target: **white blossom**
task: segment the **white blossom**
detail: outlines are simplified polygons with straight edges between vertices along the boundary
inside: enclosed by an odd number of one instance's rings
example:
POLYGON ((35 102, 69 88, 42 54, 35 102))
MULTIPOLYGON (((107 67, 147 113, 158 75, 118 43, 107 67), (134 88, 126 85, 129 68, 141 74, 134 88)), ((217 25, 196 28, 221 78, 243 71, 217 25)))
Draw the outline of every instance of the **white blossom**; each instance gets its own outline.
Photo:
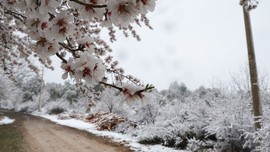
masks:
MULTIPOLYGON (((80 17, 84 19, 92 20, 97 19, 102 19, 104 14, 105 11, 106 13, 106 9, 104 8, 93 8, 89 6, 86 6, 82 5, 72 2, 70 4, 71 8, 76 9, 76 10, 79 14, 80 17)), ((106 4, 106 0, 84 0, 81 2, 84 2, 88 4, 100 5, 105 4, 106 4)))
POLYGON ((67 79, 68 75, 72 78, 73 78, 75 69, 74 68, 73 58, 68 58, 70 59, 66 62, 68 63, 63 63, 61 64, 61 68, 65 71, 62 76, 63 79, 67 79))
POLYGON ((127 83, 123 84, 123 93, 124 97, 127 102, 135 101, 139 101, 144 99, 146 97, 144 93, 143 92, 139 92, 137 91, 145 89, 141 86, 134 85, 132 84, 127 83))
POLYGON ((56 9, 56 6, 57 8, 60 4, 60 0, 41 0, 40 3, 41 3, 39 9, 39 13, 42 14, 55 13, 56 9))
POLYGON ((78 39, 77 43, 87 49, 88 52, 93 53, 94 53, 94 50, 95 46, 93 38, 88 36, 86 36, 80 39, 78 39))
POLYGON ((59 51, 60 50, 59 45, 56 41, 49 39, 45 37, 45 33, 44 35, 40 36, 34 44, 37 48, 36 52, 38 53, 41 58, 45 58, 51 55, 53 55, 59 51))
POLYGON ((137 2, 140 11, 144 14, 146 14, 148 11, 153 12, 155 8, 156 2, 156 0, 138 0, 138 4, 137 2))
POLYGON ((101 60, 95 57, 91 54, 90 53, 85 51, 85 52, 80 53, 80 57, 75 59, 74 67, 75 69, 75 73, 74 77, 75 77, 77 83, 83 82, 81 81, 84 80, 89 84, 93 86, 99 83, 105 75, 105 67, 101 60))
MULTIPOLYGON (((30 56, 36 56, 42 60, 39 61, 47 67, 52 68, 50 65, 51 63, 50 56, 55 55, 63 62, 61 68, 65 71, 61 78, 65 79, 69 76, 74 79, 79 83, 85 82, 93 86, 101 81, 105 78, 106 74, 116 74, 115 78, 119 81, 125 78, 123 70, 119 68, 117 62, 107 58, 112 51, 108 44, 100 36, 104 27, 109 28, 109 35, 112 41, 116 41, 116 36, 114 27, 118 27, 119 30, 125 32, 129 30, 135 35, 137 34, 131 25, 136 19, 136 23, 140 22, 145 23, 141 18, 149 11, 153 11, 155 6, 155 0, 81 0, 77 1, 63 0, 2 0, 0 3, 0 34, 5 36, 4 45, 0 45, 1 59, 4 57, 12 63, 16 63, 19 58, 26 61, 32 69, 36 69, 29 61, 30 56), (63 54, 67 54, 68 61, 63 54)), ((128 93, 131 89, 125 88, 125 93, 128 93)), ((136 96, 142 97, 142 93, 136 93, 136 96)), ((138 81, 132 80, 136 85, 138 81)))
POLYGON ((126 27, 131 23, 132 23, 138 14, 139 13, 134 4, 134 0, 116 0, 108 4, 109 16, 110 21, 115 25, 118 26, 122 25, 120 26, 126 27))

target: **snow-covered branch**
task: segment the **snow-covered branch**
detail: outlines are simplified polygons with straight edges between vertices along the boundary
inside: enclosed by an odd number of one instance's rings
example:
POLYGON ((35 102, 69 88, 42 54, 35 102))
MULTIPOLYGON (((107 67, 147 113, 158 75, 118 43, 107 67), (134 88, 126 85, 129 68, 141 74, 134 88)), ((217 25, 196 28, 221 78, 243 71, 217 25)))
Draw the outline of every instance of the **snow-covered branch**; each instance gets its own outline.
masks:
POLYGON ((136 84, 141 85, 138 80, 130 76, 124 76, 123 70, 117 67, 118 61, 107 60, 111 57, 110 52, 112 51, 106 41, 101 38, 100 34, 103 29, 108 29, 111 42, 116 41, 114 26, 126 33, 128 30, 138 41, 140 38, 133 27, 133 23, 141 26, 142 23, 151 28, 149 21, 146 17, 146 14, 151 11, 154 11, 156 0, 89 0, 12 0, 4 0, 0 2, 0 24, 1 32, 0 45, 1 53, 0 58, 5 58, 5 62, 9 61, 11 68, 13 62, 19 58, 29 59, 32 55, 37 56, 45 67, 50 67, 51 62, 50 57, 55 55, 63 62, 61 68, 64 70, 63 79, 66 79, 69 75, 77 84, 86 83, 93 87, 100 82, 109 74, 114 73, 117 81, 121 81, 126 78, 136 84))

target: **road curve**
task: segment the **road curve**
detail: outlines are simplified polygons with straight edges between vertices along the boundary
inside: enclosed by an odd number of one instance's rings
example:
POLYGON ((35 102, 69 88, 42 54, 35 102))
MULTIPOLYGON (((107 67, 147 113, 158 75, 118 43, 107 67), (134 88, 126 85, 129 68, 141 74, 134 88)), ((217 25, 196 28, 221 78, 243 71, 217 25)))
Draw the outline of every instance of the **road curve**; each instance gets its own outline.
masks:
POLYGON ((4 110, 0 110, 0 112, 12 119, 16 119, 15 123, 20 129, 22 133, 24 141, 24 150, 22 151, 29 152, 134 152, 128 148, 122 145, 111 142, 108 138, 100 137, 94 135, 87 132, 64 126, 59 125, 52 122, 46 119, 26 114, 22 113, 8 111, 4 110))

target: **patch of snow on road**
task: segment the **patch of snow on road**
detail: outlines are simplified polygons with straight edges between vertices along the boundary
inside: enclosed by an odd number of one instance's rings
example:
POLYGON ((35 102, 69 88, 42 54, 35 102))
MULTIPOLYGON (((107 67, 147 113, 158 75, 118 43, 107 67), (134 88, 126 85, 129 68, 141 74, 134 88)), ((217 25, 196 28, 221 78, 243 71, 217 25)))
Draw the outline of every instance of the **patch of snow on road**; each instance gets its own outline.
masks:
POLYGON ((16 119, 11 119, 7 117, 4 117, 4 118, 0 120, 0 125, 10 124, 14 122, 15 120, 16 119))
POLYGON ((169 148, 159 145, 145 145, 138 143, 136 139, 135 138, 128 135, 117 133, 109 131, 97 131, 94 124, 87 123, 80 120, 73 119, 63 120, 59 120, 57 115, 39 115, 36 113, 35 115, 48 119, 58 124, 68 126, 74 128, 87 131, 91 133, 99 136, 103 136, 111 138, 112 140, 116 142, 125 144, 126 146, 130 146, 133 150, 141 152, 184 152, 188 152, 186 151, 177 150, 170 148, 169 148))

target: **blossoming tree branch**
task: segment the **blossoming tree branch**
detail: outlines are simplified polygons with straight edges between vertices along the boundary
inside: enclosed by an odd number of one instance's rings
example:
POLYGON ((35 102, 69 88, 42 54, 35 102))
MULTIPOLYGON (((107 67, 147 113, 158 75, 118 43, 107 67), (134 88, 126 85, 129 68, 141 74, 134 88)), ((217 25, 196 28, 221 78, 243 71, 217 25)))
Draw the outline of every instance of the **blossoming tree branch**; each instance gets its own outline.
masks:
POLYGON ((138 40, 140 39, 132 25, 136 24, 140 26, 143 24, 150 28, 149 21, 146 15, 149 11, 154 11, 156 0, 0 0, 0 59, 5 70, 11 70, 13 66, 22 62, 26 62, 31 69, 38 72, 38 68, 28 59, 34 56, 38 57, 41 63, 48 68, 52 68, 50 57, 56 55, 62 62, 61 68, 64 72, 62 78, 65 79, 69 77, 73 79, 78 85, 85 84, 91 87, 100 84, 116 88, 125 94, 128 98, 142 98, 144 93, 154 87, 150 85, 143 86, 137 78, 124 74, 124 70, 118 66, 118 61, 113 60, 113 57, 109 54, 112 50, 106 42, 99 36, 102 30, 107 29, 111 42, 116 41, 115 33, 117 29, 123 32, 126 36, 131 35, 138 40), (114 83, 108 83, 107 78, 108 74, 114 74, 114 83), (121 83, 125 78, 137 85, 129 85, 125 83, 121 83))

